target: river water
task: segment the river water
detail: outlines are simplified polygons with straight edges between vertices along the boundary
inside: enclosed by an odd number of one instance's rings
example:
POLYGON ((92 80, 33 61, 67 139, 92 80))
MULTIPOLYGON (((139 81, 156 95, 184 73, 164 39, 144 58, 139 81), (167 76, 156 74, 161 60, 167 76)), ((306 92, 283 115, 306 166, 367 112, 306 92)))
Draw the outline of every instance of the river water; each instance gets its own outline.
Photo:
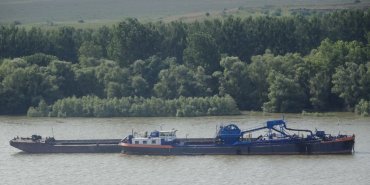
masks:
POLYGON ((356 134, 355 154, 351 155, 277 156, 131 156, 119 154, 27 154, 9 146, 9 140, 16 136, 29 136, 33 134, 48 136, 54 135, 56 139, 123 138, 133 131, 141 133, 162 128, 163 130, 176 128, 178 137, 214 137, 216 125, 225 124, 231 122, 238 124, 240 128, 245 129, 261 126, 266 120, 279 119, 280 115, 259 115, 259 113, 246 113, 239 116, 186 118, 52 118, 0 117, 0 185, 27 184, 51 184, 55 185, 78 184, 100 185, 133 184, 177 184, 181 185, 190 184, 194 185, 199 184, 236 184, 282 184, 286 185, 297 184, 357 184, 370 185, 370 118, 357 117, 350 113, 337 114, 334 116, 318 117, 290 114, 285 116, 288 126, 294 128, 320 129, 332 134, 356 134))

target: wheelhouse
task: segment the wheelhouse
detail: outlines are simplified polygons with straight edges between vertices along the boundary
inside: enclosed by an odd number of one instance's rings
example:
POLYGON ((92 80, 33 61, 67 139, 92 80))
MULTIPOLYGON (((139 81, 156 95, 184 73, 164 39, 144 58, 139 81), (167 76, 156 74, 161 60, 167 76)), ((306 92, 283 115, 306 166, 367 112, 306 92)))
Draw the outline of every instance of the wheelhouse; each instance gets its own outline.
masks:
POLYGON ((173 142, 176 138, 176 131, 178 130, 171 130, 169 131, 154 131, 150 133, 149 137, 133 137, 131 141, 132 144, 136 144, 151 145, 160 145, 164 143, 173 142))

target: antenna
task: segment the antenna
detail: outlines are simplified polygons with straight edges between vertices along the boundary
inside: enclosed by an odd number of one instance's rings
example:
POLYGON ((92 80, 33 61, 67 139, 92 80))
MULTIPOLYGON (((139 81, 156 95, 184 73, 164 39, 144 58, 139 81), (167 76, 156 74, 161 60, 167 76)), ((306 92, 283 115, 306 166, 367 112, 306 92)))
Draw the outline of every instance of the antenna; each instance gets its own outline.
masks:
POLYGON ((51 129, 52 131, 52 135, 54 139, 54 134, 53 127, 51 129))
POLYGON ((215 129, 215 137, 217 137, 218 129, 218 124, 216 124, 215 129))

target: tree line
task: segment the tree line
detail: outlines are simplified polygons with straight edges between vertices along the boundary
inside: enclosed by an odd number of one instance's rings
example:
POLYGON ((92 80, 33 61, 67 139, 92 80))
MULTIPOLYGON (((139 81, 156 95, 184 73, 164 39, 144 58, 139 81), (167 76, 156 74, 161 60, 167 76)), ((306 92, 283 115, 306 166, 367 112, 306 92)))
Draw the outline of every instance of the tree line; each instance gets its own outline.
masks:
POLYGON ((28 110, 27 115, 33 117, 43 117, 47 116, 52 117, 127 117, 170 116, 175 117, 204 116, 230 115, 241 114, 234 99, 229 96, 219 97, 220 96, 206 97, 186 97, 181 97, 177 99, 166 100, 154 97, 146 99, 142 97, 127 97, 102 99, 96 96, 84 96, 81 98, 77 98, 73 96, 56 101, 52 106, 48 106, 45 101, 42 100, 37 107, 32 107, 28 110))
POLYGON ((172 100, 189 97, 227 97, 234 99, 241 110, 263 110, 269 112, 288 112, 346 110, 354 111, 357 107, 366 107, 366 102, 370 101, 370 54, 369 50, 370 32, 370 11, 350 10, 341 10, 324 15, 275 17, 266 16, 241 18, 231 17, 186 23, 177 21, 168 23, 159 22, 142 23, 132 18, 127 19, 114 26, 95 29, 78 29, 71 27, 65 27, 49 30, 37 28, 26 29, 13 25, 0 25, 0 114, 24 114, 31 106, 34 112, 41 101, 52 107, 60 101, 70 101, 71 97, 81 100, 86 97, 95 97, 105 101, 133 97, 139 97, 151 102, 155 97, 164 100, 172 100))

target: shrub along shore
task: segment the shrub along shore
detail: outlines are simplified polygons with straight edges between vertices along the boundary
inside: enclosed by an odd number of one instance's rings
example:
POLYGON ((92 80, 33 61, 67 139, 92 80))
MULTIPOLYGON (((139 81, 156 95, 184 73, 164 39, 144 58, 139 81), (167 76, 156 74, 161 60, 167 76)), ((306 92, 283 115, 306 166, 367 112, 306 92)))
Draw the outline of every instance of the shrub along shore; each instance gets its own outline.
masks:
POLYGON ((169 100, 165 100, 158 98, 152 98, 146 99, 138 97, 131 97, 104 99, 99 98, 95 96, 87 96, 80 98, 72 97, 63 99, 56 101, 53 105, 49 106, 42 100, 37 107, 31 107, 28 111, 27 115, 31 117, 43 117, 47 116, 54 117, 133 117, 168 116, 185 117, 204 116, 227 115, 235 115, 240 114, 235 101, 230 96, 220 97, 216 96, 210 97, 205 97, 189 98, 181 97, 177 99, 169 100))

